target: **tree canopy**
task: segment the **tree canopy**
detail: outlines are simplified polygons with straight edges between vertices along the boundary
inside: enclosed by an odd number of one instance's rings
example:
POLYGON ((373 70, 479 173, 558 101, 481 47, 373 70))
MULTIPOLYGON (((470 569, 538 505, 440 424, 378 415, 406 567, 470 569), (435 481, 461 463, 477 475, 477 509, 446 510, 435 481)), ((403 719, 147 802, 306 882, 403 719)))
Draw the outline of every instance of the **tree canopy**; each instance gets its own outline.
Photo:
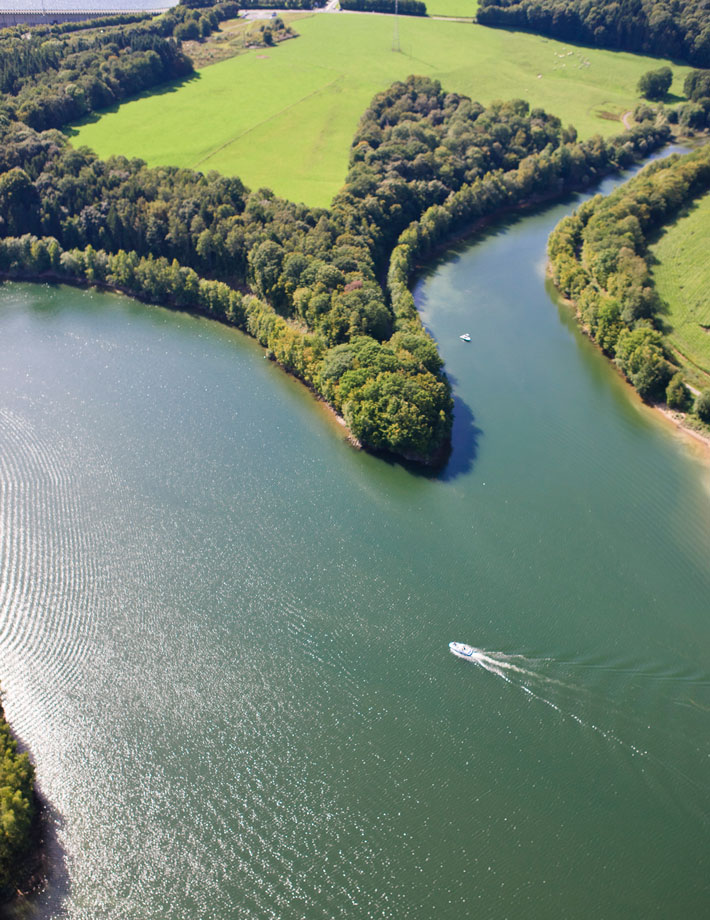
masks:
POLYGON ((670 67, 665 66, 659 69, 646 72, 640 77, 638 85, 638 90, 641 95, 650 100, 662 100, 670 88, 673 80, 673 75, 670 67))

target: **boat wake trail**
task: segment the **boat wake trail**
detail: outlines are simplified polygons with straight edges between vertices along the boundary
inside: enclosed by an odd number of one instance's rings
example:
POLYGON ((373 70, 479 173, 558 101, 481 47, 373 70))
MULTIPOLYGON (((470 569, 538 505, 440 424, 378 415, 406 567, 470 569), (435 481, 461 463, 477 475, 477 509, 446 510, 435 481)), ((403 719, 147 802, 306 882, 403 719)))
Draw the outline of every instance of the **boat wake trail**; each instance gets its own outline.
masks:
POLYGON ((571 686, 562 681, 541 673, 539 668, 534 671, 533 667, 549 659, 530 659, 522 655, 508 655, 497 652, 491 652, 458 643, 450 643, 450 650, 459 657, 466 658, 486 670, 512 683, 511 676, 518 675, 542 683, 564 686, 571 686))
POLYGON ((463 655, 453 648, 453 652, 504 681, 524 694, 529 698, 549 707, 561 716, 597 733, 608 741, 623 747, 635 756, 647 757, 649 752, 636 745, 624 740, 613 731, 582 715, 580 710, 589 708, 589 692, 584 688, 567 681, 545 674, 542 669, 543 664, 551 664, 550 659, 531 659, 521 655, 509 655, 466 646, 470 649, 470 654, 463 655))
POLYGON ((455 642, 448 645, 452 653, 505 682, 512 690, 522 694, 532 705, 548 707, 561 720, 577 723, 582 732, 592 732, 627 762, 628 774, 636 784, 640 780, 652 791, 655 802, 666 801, 669 807, 679 807, 695 819, 708 820, 710 809, 704 777, 710 752, 710 743, 707 739, 707 713, 710 707, 705 705, 710 684, 706 670, 671 669, 667 662, 602 662, 566 661, 490 651, 455 642), (694 701, 693 712, 697 713, 695 731, 678 726, 677 707, 694 701))

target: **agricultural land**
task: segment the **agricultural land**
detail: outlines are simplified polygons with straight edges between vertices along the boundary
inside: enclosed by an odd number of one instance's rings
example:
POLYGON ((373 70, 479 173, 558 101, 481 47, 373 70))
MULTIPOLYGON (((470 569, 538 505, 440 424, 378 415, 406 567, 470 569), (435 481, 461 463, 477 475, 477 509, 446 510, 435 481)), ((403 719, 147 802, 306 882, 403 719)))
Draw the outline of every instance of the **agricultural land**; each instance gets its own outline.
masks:
POLYGON ((427 14, 431 17, 437 17, 460 18, 472 20, 475 18, 478 8, 478 4, 477 0, 427 0, 426 4, 427 14))
MULTIPOLYGON (((578 47, 529 34, 508 32, 465 23, 409 17, 399 17, 400 52, 393 52, 393 16, 319 13, 293 23, 300 36, 271 49, 258 49, 200 69, 194 77, 163 87, 69 130, 74 146, 87 145, 103 157, 118 154, 142 158, 150 165, 175 165, 239 176, 249 188, 269 187, 281 196, 313 206, 327 206, 345 179, 351 142, 359 120, 375 93, 413 73, 439 80, 445 90, 465 94, 485 105, 496 99, 523 98, 574 125, 582 138, 598 133, 608 137, 622 130, 621 117, 639 102, 636 87, 640 76, 660 62, 639 55, 578 47)), ((674 66, 674 90, 679 96, 689 68, 674 66)))
POLYGON ((689 383, 698 387, 707 387, 710 381, 710 270, 708 259, 708 229, 710 225, 710 195, 700 198, 674 225, 669 227, 651 248, 655 286, 664 304, 662 318, 667 329, 666 339, 684 370, 689 383))

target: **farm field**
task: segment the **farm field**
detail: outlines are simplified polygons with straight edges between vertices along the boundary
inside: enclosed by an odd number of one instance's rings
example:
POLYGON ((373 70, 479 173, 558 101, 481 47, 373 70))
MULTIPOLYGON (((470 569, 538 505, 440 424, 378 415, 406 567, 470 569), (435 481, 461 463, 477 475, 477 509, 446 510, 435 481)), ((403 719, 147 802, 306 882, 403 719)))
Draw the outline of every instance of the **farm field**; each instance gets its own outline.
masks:
MULTIPOLYGON (((240 176, 248 187, 272 187, 277 194, 316 206, 327 206, 345 178, 351 141, 359 118, 375 93, 414 72, 440 80, 443 86, 483 102, 520 96, 574 124, 582 136, 612 134, 622 129, 616 118, 637 103, 636 84, 642 72, 659 66, 660 61, 630 54, 574 47, 533 35, 490 29, 470 24, 410 17, 399 17, 400 53, 392 52, 393 16, 344 14, 317 14, 296 23, 300 37, 268 50, 260 49, 202 68, 193 79, 133 101, 68 131, 77 146, 87 145, 103 156, 118 154, 143 158, 151 165, 170 164, 240 176)), ((678 93, 689 68, 674 66, 675 89, 678 93)))
POLYGON ((667 338, 686 368, 690 382, 702 387, 707 386, 710 377, 710 265, 707 258, 710 222, 710 195, 706 195, 684 216, 668 229, 651 250, 658 262, 653 271, 655 283, 660 296, 667 302, 669 312, 662 317, 670 328, 667 338))
POLYGON ((477 0, 425 0, 428 16, 458 17, 472 19, 476 14, 478 8, 478 4, 477 0))

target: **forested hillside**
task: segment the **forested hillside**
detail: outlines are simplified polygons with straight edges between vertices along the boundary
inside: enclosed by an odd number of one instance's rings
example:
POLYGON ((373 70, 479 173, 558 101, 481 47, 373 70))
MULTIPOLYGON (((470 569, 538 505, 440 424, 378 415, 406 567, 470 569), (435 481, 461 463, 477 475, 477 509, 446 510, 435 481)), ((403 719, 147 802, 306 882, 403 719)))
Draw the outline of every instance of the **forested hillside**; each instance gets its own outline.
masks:
POLYGON ((525 29, 562 40, 683 60, 700 67, 710 67, 710 0, 625 0, 621 2, 601 3, 596 0, 480 0, 477 18, 480 24, 517 29, 525 29))

